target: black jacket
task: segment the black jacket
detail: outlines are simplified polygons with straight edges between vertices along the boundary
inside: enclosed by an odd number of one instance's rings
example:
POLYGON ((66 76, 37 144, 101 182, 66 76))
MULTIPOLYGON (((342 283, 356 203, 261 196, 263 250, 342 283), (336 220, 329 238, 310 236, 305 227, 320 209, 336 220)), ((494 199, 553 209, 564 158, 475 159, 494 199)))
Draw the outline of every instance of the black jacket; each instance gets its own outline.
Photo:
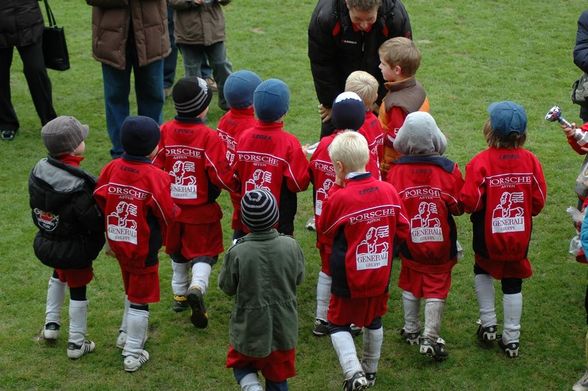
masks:
POLYGON ((69 269, 83 268, 89 266, 98 255, 105 242, 104 231, 104 218, 93 198, 95 179, 84 171, 78 168, 67 165, 55 159, 49 157, 39 161, 32 170, 29 179, 29 186, 30 204, 33 221, 39 230, 35 237, 33 246, 36 256, 45 264, 54 268, 69 269))
POLYGON ((20 47, 30 45, 39 41, 42 36, 44 24, 42 15, 37 0, 0 0, 0 48, 9 48, 15 46, 20 47))
POLYGON ((383 0, 378 12, 378 18, 369 32, 354 31, 349 16, 349 12, 344 0, 320 0, 313 13, 308 27, 308 54, 310 61, 312 74, 318 99, 323 106, 330 107, 338 94, 344 91, 345 81, 350 73, 357 70, 362 70, 374 75, 380 84, 378 103, 386 93, 383 84, 383 80, 379 65, 379 58, 378 49, 383 42, 390 38, 401 36, 411 38, 412 34, 409 17, 405 8, 400 0, 383 0))
POLYGON ((588 73, 588 9, 582 13, 577 22, 578 26, 576 36, 576 43, 573 52, 574 63, 584 72, 588 73))

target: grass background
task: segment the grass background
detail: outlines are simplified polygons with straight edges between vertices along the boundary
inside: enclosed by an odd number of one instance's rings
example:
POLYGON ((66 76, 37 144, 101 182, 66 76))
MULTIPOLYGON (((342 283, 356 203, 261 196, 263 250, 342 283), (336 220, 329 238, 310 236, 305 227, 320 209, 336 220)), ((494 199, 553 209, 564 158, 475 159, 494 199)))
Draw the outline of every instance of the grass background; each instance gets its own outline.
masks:
MULTIPOLYGON (((406 0, 415 40, 424 57, 417 77, 428 91, 433 114, 450 141, 447 154, 463 168, 469 159, 485 146, 481 131, 489 102, 510 99, 525 105, 529 117, 527 147, 541 159, 548 184, 548 202, 542 214, 536 218, 530 254, 535 275, 523 284, 524 303, 520 358, 510 361, 496 349, 479 349, 474 338, 477 305, 473 285, 470 223, 467 216, 458 217, 459 239, 465 247, 465 257, 454 269, 452 290, 448 299, 442 332, 451 356, 448 361, 436 364, 401 342, 397 332, 403 323, 399 289, 392 283, 389 315, 384 318, 385 338, 376 389, 567 390, 583 372, 585 322, 583 304, 587 270, 566 254, 573 230, 564 208, 576 203, 572 185, 582 159, 571 150, 558 127, 543 120, 546 110, 558 103, 568 120, 579 121, 577 108, 569 100, 570 83, 580 74, 571 58, 578 16, 587 4, 581 0, 531 1, 406 0)), ((122 283, 116 261, 101 255, 95 263, 95 279, 89 287, 89 335, 97 344, 96 352, 75 362, 66 358, 67 311, 64 307, 62 336, 56 346, 48 346, 36 339, 44 320, 46 285, 51 271, 35 259, 31 244, 35 231, 28 206, 27 179, 30 169, 45 153, 39 135, 40 128, 16 52, 11 75, 13 101, 22 126, 14 142, 0 142, 0 304, 0 390, 62 390, 162 389, 237 390, 230 370, 224 368, 231 301, 216 286, 219 264, 214 269, 207 298, 210 320, 207 330, 195 330, 186 314, 172 313, 169 257, 161 256, 162 303, 151 306, 149 351, 153 359, 137 374, 125 374, 115 340, 122 313, 122 283)), ((228 51, 234 70, 246 68, 256 71, 262 78, 282 78, 292 89, 291 107, 285 126, 304 143, 317 141, 320 127, 306 50, 306 29, 316 0, 240 0, 226 7, 228 51)), ((95 174, 109 161, 100 65, 91 56, 91 8, 81 1, 51 0, 52 7, 59 24, 65 26, 72 66, 66 73, 50 71, 57 113, 73 115, 91 126, 84 168, 95 174)), ((329 339, 311 336, 315 304, 314 300, 319 261, 312 234, 302 228, 311 211, 311 195, 309 191, 301 195, 295 233, 306 255, 307 277, 299 291, 300 336, 297 355, 298 375, 289 382, 292 390, 339 390, 343 377, 329 339)), ((208 120, 213 127, 221 115, 214 98, 208 120)), ((227 246, 229 206, 228 197, 223 194, 227 246)), ((173 104, 166 102, 164 119, 173 117, 173 104)), ((497 284, 497 309, 501 320, 501 293, 497 284)), ((398 276, 398 263, 393 270, 393 282, 398 276)), ((180 62, 177 77, 184 73, 180 62)))

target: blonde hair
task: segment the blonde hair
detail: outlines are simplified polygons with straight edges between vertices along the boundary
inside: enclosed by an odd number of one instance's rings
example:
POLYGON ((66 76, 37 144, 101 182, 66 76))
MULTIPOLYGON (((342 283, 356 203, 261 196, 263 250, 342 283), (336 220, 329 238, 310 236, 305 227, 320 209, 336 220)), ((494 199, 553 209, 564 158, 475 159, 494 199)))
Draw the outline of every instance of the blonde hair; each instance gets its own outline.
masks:
POLYGON ((338 134, 333 140, 328 148, 329 155, 334 165, 336 161, 340 161, 347 173, 348 172, 364 171, 369 159, 369 149, 368 144, 364 136, 354 131, 345 131, 338 134))
POLYGON ((407 77, 411 77, 415 75, 420 65, 421 58, 421 54, 413 41, 404 37, 395 37, 384 42, 379 49, 379 56, 385 63, 391 67, 400 66, 402 74, 407 77))
POLYGON ((378 92, 379 84, 375 77, 364 71, 354 71, 347 77, 345 85, 345 91, 355 92, 362 100, 367 109, 371 109, 378 96, 378 92))
POLYGON ((523 147, 526 141, 526 132, 520 134, 516 132, 512 132, 506 136, 502 137, 498 136, 494 131, 491 124, 491 120, 489 118, 485 123, 483 128, 483 132, 488 146, 496 148, 513 149, 523 147))
POLYGON ((382 3, 382 0, 346 0, 346 5, 347 3, 348 8, 352 8, 357 9, 363 11, 367 11, 371 10, 376 7, 380 7, 382 3))

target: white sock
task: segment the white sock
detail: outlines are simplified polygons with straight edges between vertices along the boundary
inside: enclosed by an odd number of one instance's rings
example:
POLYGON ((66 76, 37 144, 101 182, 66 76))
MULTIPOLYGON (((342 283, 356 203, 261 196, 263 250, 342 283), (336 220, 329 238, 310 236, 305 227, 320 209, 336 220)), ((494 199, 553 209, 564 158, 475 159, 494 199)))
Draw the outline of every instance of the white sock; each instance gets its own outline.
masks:
POLYGON ((420 332, 419 312, 420 310, 420 299, 414 296, 411 292, 407 291, 402 291, 402 298, 404 314, 404 328, 405 332, 410 333, 416 333, 420 332))
POLYGON ((196 262, 192 267, 192 278, 190 286, 194 286, 198 287, 201 291, 203 295, 206 293, 212 268, 210 264, 202 262, 196 262))
POLYGON ((357 354, 353 339, 349 332, 344 331, 342 332, 335 332, 330 335, 332 343, 340 363, 345 379, 351 378, 355 373, 362 370, 357 354))
POLYGON ((47 294, 46 311, 45 324, 53 322, 61 325, 61 309, 63 305, 65 297, 66 283, 61 282, 58 278, 51 277, 48 283, 47 294))
POLYGON ((127 337, 122 354, 124 357, 129 356, 137 358, 142 354, 144 342, 146 339, 148 325, 149 311, 136 309, 131 307, 128 311, 127 322, 127 337))
POLYGON ((475 288, 479 306, 481 325, 484 327, 492 326, 497 324, 495 305, 495 291, 492 277, 487 274, 475 274, 475 288))
POLYGON ((127 332, 127 325, 128 313, 130 306, 130 302, 127 295, 125 295, 124 300, 124 308, 123 315, 120 328, 119 327, 119 332, 127 332))
POLYGON ((172 270, 172 279, 171 283, 172 287, 172 291, 174 295, 186 295, 188 287, 189 281, 189 272, 190 263, 178 263, 171 260, 172 270))
POLYGON ((383 326, 375 330, 364 328, 363 335, 363 357, 361 363, 363 369, 365 373, 376 373, 378 368, 378 364, 381 354, 381 347, 383 343, 383 326))
POLYGON ((317 303, 316 312, 316 319, 319 319, 325 321, 327 320, 327 316, 330 298, 331 292, 332 277, 321 271, 318 276, 317 286, 316 291, 316 299, 317 303))
POLYGON ((82 301, 70 300, 69 309, 69 316, 70 320, 69 331, 69 335, 68 342, 74 343, 76 345, 82 345, 85 339, 87 331, 87 319, 88 301, 86 300, 82 301))
POLYGON ((522 292, 514 294, 504 294, 503 299, 504 322, 504 326, 502 338, 504 343, 519 342, 520 336, 520 323, 522 314, 523 300, 522 292))
POLYGON ((426 299, 425 304, 425 326, 423 336, 431 339, 435 342, 439 338, 441 323, 445 301, 442 299, 426 299))
POLYGON ((247 390, 245 391, 254 390, 263 390, 263 388, 260 382, 256 373, 253 372, 246 375, 240 380, 239 385, 240 385, 242 390, 247 390))

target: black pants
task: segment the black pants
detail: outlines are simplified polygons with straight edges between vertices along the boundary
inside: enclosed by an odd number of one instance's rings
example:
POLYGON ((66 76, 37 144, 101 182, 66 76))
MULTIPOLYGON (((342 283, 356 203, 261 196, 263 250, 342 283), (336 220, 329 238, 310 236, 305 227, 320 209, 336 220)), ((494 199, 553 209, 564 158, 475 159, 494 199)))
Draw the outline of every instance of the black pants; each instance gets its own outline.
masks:
MULTIPOLYGON (((22 47, 16 47, 19 53, 23 64, 23 69, 34 105, 42 125, 57 117, 53 107, 52 98, 51 83, 47 73, 43 57, 42 48, 42 42, 40 41, 34 44, 22 47)), ((0 130, 19 130, 19 123, 14 108, 11 101, 10 82, 10 69, 12 64, 13 54, 13 47, 8 48, 0 48, 0 130)))

